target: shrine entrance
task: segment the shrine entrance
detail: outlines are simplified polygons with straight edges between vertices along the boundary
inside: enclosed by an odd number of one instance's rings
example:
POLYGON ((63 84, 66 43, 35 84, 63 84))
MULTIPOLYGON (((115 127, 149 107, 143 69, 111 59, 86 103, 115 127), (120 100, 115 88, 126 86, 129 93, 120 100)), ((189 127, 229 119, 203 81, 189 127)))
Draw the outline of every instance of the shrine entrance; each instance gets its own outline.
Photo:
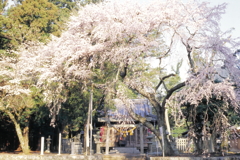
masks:
POLYGON ((121 151, 117 151, 115 152, 128 153, 143 153, 147 152, 148 149, 149 151, 149 142, 152 140, 148 138, 150 134, 151 134, 147 128, 140 124, 124 124, 126 125, 120 124, 112 124, 114 125, 110 125, 110 127, 104 126, 100 127, 100 129, 94 137, 94 140, 96 144, 97 149, 96 149, 99 154, 103 152, 103 149, 104 151, 106 147, 107 135, 107 129, 109 129, 109 141, 110 152, 116 150, 116 149, 121 151), (126 148, 124 152, 123 149, 119 148, 123 147, 126 148))
MULTIPOLYGON (((116 109, 111 111, 111 110, 107 111, 108 115, 102 115, 104 116, 98 119, 99 126, 98 124, 99 131, 94 135, 94 139, 96 146, 96 152, 100 154, 102 150, 106 150, 106 154, 108 154, 108 149, 105 148, 110 148, 110 152, 111 150, 120 149, 115 152, 126 153, 140 153, 142 154, 150 151, 151 141, 152 136, 150 130, 139 122, 132 119, 128 112, 124 103, 120 100, 115 99, 113 101, 115 105, 116 109), (122 147, 127 148, 123 151, 122 147)), ((148 100, 144 99, 132 99, 129 107, 136 113, 146 118, 150 123, 155 123, 156 117, 152 113, 152 108, 149 104, 148 100)))

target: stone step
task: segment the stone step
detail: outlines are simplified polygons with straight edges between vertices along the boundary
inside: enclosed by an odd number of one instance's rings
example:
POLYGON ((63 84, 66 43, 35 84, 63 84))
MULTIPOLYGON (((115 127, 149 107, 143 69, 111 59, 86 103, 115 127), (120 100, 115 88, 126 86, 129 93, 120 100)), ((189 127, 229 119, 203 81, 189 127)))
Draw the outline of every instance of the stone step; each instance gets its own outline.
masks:
POLYGON ((146 156, 145 155, 137 154, 110 154, 108 155, 102 155, 102 160, 146 160, 146 156))
MULTIPOLYGON (((157 145, 160 145, 156 143, 159 143, 154 139, 152 142, 152 153, 160 152, 158 153, 162 154, 162 151, 160 147, 157 145)), ((170 142, 171 145, 174 152, 174 154, 179 154, 179 152, 177 148, 176 147, 176 143, 174 142, 170 142)))
POLYGON ((129 153, 140 154, 140 151, 135 148, 125 147, 114 147, 111 151, 110 149, 110 153, 129 153))

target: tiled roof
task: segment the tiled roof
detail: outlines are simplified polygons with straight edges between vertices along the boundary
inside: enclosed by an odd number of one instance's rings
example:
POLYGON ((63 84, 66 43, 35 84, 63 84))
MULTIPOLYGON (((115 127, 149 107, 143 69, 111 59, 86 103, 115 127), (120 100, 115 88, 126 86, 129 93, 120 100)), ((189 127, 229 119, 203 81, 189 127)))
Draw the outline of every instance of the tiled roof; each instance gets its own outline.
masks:
POLYGON ((129 107, 126 107, 126 105, 122 100, 118 99, 114 99, 114 104, 116 108, 115 110, 113 109, 108 112, 108 115, 112 117, 112 118, 121 119, 123 120, 124 119, 127 121, 133 121, 129 114, 128 110, 130 109, 134 111, 137 114, 143 117, 151 117, 155 119, 156 115, 155 117, 152 113, 152 107, 147 99, 130 99, 126 102, 129 107))

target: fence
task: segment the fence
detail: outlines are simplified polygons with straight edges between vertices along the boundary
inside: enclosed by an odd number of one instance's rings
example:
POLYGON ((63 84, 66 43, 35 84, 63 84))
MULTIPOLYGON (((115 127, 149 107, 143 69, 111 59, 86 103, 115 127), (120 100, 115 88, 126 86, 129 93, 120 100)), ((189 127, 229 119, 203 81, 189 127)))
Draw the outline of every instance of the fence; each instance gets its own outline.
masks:
POLYGON ((71 139, 62 139, 62 153, 69 153, 70 155, 71 151, 71 139))
POLYGON ((62 153, 81 154, 82 152, 82 143, 78 141, 76 142, 72 142, 72 140, 70 139, 62 139, 62 153))
POLYGON ((177 138, 176 141, 176 148, 177 148, 179 152, 184 153, 190 153, 191 148, 189 147, 194 147, 190 144, 192 144, 192 141, 187 138, 177 138))

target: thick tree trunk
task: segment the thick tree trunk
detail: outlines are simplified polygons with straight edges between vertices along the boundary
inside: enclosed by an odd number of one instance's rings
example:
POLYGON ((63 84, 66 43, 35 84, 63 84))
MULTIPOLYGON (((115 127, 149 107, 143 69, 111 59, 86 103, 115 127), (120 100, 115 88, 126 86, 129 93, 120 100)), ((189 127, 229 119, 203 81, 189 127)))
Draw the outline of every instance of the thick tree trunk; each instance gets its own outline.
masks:
POLYGON ((23 130, 23 136, 24 142, 25 144, 29 144, 29 126, 25 126, 25 128, 23 130))
POLYGON ((174 155, 174 152, 170 143, 168 140, 167 136, 168 134, 166 133, 167 129, 166 124, 165 111, 163 108, 163 111, 160 111, 158 119, 158 124, 161 128, 162 126, 163 136, 163 140, 161 138, 162 148, 163 150, 165 155, 167 156, 172 155, 174 155), (164 142, 162 141, 164 140, 164 142))
POLYGON ((203 146, 202 148, 203 145, 202 136, 198 136, 195 138, 196 137, 193 138, 195 146, 195 152, 197 155, 201 155, 203 152, 203 146))
MULTIPOLYGON (((158 101, 155 99, 155 95, 151 95, 153 96, 148 96, 148 98, 150 102, 156 110, 157 112, 157 122, 159 127, 162 127, 163 135, 163 140, 161 136, 157 136, 159 139, 161 143, 163 152, 164 152, 164 155, 168 156, 173 155, 175 154, 173 149, 167 137, 168 135, 166 131, 167 131, 167 127, 166 120, 165 115, 166 117, 165 110, 165 104, 166 99, 164 100, 162 105, 160 105, 158 101), (163 142, 164 139, 164 144, 163 142)), ((156 131, 153 133, 160 133, 160 130, 156 131)))
MULTIPOLYGON (((167 94, 164 98, 162 102, 159 102, 156 98, 156 93, 151 93, 147 92, 142 88, 144 87, 134 85, 129 81, 131 80, 126 80, 126 83, 129 87, 130 88, 135 90, 144 97, 148 99, 155 110, 156 110, 157 116, 158 127, 162 127, 163 133, 164 147, 162 144, 162 138, 160 135, 160 130, 156 130, 152 125, 151 123, 147 122, 147 119, 135 114, 136 113, 131 112, 130 114, 133 118, 134 119, 139 121, 147 127, 157 136, 160 141, 164 151, 165 155, 174 155, 175 153, 169 141, 168 140, 166 132, 167 131, 165 113, 165 106, 167 102, 167 101, 175 91, 176 91, 184 86, 185 86, 185 82, 180 83, 168 90, 167 89, 167 94)), ((171 74, 162 78, 161 79, 159 83, 155 89, 156 90, 158 89, 165 79, 169 78, 170 77, 175 75, 173 74, 171 74)))
POLYGON ((158 120, 157 120, 159 128, 160 127, 162 127, 163 135, 163 140, 162 137, 160 134, 160 130, 158 128, 158 130, 154 128, 154 127, 151 123, 147 122, 146 118, 139 118, 136 120, 139 120, 141 122, 153 132, 159 140, 162 147, 163 152, 164 150, 164 155, 168 156, 173 155, 175 154, 169 141, 168 140, 166 131, 167 131, 166 123, 165 118, 165 114, 164 112, 160 112, 159 117, 158 115, 158 120), (164 139, 164 144, 163 142, 164 139))
POLYGON ((20 125, 17 121, 14 116, 10 111, 6 110, 6 112, 14 124, 18 138, 19 138, 20 145, 24 154, 28 154, 30 152, 28 143, 29 139, 28 141, 28 136, 29 130, 27 125, 26 129, 25 127, 23 133, 20 126, 20 125))

